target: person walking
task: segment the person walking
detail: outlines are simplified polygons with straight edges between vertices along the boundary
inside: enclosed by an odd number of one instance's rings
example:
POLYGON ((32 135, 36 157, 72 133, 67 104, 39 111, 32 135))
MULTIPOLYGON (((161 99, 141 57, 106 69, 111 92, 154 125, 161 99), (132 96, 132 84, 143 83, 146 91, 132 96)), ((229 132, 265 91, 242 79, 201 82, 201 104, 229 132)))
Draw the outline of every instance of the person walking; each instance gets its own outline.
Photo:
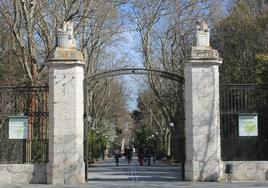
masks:
POLYGON ((151 158, 153 155, 153 151, 152 146, 148 146, 146 151, 146 155, 148 164, 149 167, 151 164, 151 158))
POLYGON ((153 151, 153 157, 152 155, 153 159, 153 163, 155 164, 156 160, 156 153, 157 152, 153 151))
POLYGON ((125 147, 124 152, 125 160, 127 160, 127 155, 128 149, 129 148, 125 147))
POLYGON ((132 159, 132 148, 127 148, 126 153, 126 157, 129 164, 130 164, 130 163, 132 159))
POLYGON ((143 149, 144 157, 143 155, 144 160, 144 164, 148 163, 147 162, 147 151, 148 147, 146 145, 143 149))
POLYGON ((118 148, 114 150, 114 157, 116 162, 116 166, 119 166, 119 159, 121 156, 120 148, 119 150, 118 148))
POLYGON ((138 150, 138 159, 141 167, 142 165, 143 167, 144 157, 144 152, 143 147, 140 147, 138 150))
POLYGON ((130 161, 132 161, 133 152, 133 148, 131 147, 129 148, 130 152, 130 161))

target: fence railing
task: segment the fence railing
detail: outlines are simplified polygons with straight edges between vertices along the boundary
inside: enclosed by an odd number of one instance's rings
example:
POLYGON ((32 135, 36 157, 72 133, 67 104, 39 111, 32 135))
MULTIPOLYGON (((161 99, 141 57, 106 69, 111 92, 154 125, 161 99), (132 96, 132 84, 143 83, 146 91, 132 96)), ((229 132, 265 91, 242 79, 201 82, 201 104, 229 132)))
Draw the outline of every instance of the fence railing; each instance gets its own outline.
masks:
POLYGON ((222 160, 225 161, 231 161, 229 160, 236 161, 242 161, 247 160, 249 161, 268 160, 268 149, 267 145, 268 143, 268 139, 266 138, 250 137, 221 137, 222 145, 223 147, 221 148, 222 154, 222 160))
POLYGON ((0 163, 7 163, 11 164, 22 163, 42 163, 48 161, 48 86, 0 86, 0 163), (27 139, 9 139, 9 122, 10 116, 22 116, 27 116, 28 120, 28 126, 27 139))
POLYGON ((48 140, 36 140, 16 139, 6 139, 4 140, 0 140, 0 154, 1 152, 0 159, 0 164, 15 164, 34 163, 44 163, 48 162, 48 140))
POLYGON ((268 85, 242 84, 231 84, 229 85, 220 85, 220 105, 221 139, 221 154, 222 160, 227 161, 235 161, 242 160, 240 161, 253 160, 268 160, 268 148, 267 150, 268 135, 268 85), (239 114, 243 114, 241 113, 257 114, 257 128, 258 136, 239 136, 239 114))

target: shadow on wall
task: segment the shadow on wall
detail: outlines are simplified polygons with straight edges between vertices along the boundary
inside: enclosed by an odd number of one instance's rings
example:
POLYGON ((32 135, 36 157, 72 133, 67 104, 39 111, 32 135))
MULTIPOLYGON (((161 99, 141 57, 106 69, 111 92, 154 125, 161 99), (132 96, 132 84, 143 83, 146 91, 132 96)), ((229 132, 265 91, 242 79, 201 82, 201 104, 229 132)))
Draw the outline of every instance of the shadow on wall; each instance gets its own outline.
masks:
POLYGON ((33 164, 33 172, 29 183, 32 184, 46 184, 47 182, 46 164, 33 164))
MULTIPOLYGON (((199 155, 203 155, 201 161, 204 161, 200 168, 199 176, 199 180, 201 181, 214 182, 218 181, 220 172, 215 172, 215 169, 210 169, 208 165, 208 161, 213 157, 219 155, 216 153, 220 150, 220 145, 217 141, 219 135, 220 137, 219 131, 220 127, 215 128, 215 124, 219 123, 217 119, 215 121, 215 118, 219 113, 216 99, 218 98, 216 95, 216 88, 213 88, 204 90, 203 88, 207 88, 207 82, 208 80, 213 87, 217 84, 215 80, 217 72, 213 68, 213 72, 204 73, 200 79, 207 81, 198 85, 194 88, 194 92, 199 93, 197 92, 204 91, 202 94, 197 94, 205 100, 199 104, 202 105, 201 109, 205 109, 204 111, 200 111, 199 116, 200 121, 199 122, 199 128, 206 128, 202 132, 202 134, 207 135, 207 139, 203 141, 205 141, 205 146, 201 147, 198 152, 199 155), (211 151, 210 147, 216 144, 218 146, 213 150, 215 151, 211 151), (210 100, 210 102, 205 102, 210 100), (206 116, 209 114, 209 117, 206 116)), ((203 66, 199 67, 203 69, 203 66)))
POLYGON ((200 181, 213 182, 217 182, 218 178, 218 174, 216 172, 212 174, 211 174, 204 179, 200 181))
POLYGON ((265 180, 268 180, 268 170, 266 170, 265 175, 265 180))

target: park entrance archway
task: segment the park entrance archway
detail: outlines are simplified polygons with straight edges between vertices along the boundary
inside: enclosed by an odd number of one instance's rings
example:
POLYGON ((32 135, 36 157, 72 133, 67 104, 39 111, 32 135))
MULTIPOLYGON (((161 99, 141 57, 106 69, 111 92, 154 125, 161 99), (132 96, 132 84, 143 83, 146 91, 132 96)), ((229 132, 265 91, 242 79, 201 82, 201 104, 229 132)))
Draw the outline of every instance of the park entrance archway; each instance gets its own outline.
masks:
POLYGON ((85 168, 85 178, 88 182, 88 164, 93 160, 91 152, 89 146, 89 140, 88 135, 92 125, 90 124, 91 118, 89 111, 89 106, 90 86, 93 82, 112 77, 124 75, 144 75, 160 77, 164 79, 167 79, 173 82, 175 86, 174 88, 174 92, 177 96, 176 97, 177 101, 176 101, 178 109, 176 112, 176 117, 175 119, 176 123, 170 123, 176 126, 170 127, 171 140, 170 141, 171 150, 171 154, 176 161, 182 164, 183 171, 182 175, 184 180, 184 172, 185 150, 185 146, 184 123, 185 117, 184 108, 184 78, 181 71, 177 74, 171 72, 154 69, 138 68, 120 68, 122 69, 117 69, 100 72, 90 76, 85 80, 84 85, 85 109, 84 142, 85 168))
MULTIPOLYGON (((49 122, 50 126, 49 135, 49 158, 47 178, 49 183, 56 184, 67 184, 84 183, 85 170, 83 140, 83 134, 88 130, 83 130, 84 121, 88 121, 87 112, 83 120, 84 108, 83 85, 84 77, 84 70, 85 63, 81 52, 77 50, 74 44, 72 30, 72 24, 66 24, 62 32, 71 37, 59 37, 59 44, 53 56, 48 62, 49 80, 49 122)), ((205 22, 197 22, 195 44, 192 48, 190 56, 183 61, 184 65, 185 89, 185 121, 186 149, 187 157, 185 161, 185 179, 189 181, 216 181, 220 180, 222 173, 220 151, 219 90, 219 74, 218 67, 222 62, 217 51, 211 48, 209 44, 209 30, 205 22)), ((181 116, 184 123, 184 79, 179 79, 178 86, 181 96, 180 100, 176 101, 181 104, 181 116)), ((162 71, 144 70, 149 75, 161 76, 171 80, 179 76, 162 71)), ((125 71, 121 70, 110 71, 98 75, 100 79, 109 76, 131 73, 135 74, 136 70, 130 70, 125 71)), ((93 80, 97 79, 97 75, 92 75, 93 80)))

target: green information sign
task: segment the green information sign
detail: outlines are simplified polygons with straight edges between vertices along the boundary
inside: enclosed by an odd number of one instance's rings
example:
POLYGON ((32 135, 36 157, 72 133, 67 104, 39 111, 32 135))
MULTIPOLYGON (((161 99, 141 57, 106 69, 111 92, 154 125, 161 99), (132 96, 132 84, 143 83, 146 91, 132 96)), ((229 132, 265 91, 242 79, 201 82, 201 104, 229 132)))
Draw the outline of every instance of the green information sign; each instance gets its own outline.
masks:
POLYGON ((256 113, 243 113, 239 114, 239 136, 258 136, 258 114, 256 113))
POLYGON ((9 139, 27 139, 28 137, 28 116, 10 116, 9 119, 9 139))

